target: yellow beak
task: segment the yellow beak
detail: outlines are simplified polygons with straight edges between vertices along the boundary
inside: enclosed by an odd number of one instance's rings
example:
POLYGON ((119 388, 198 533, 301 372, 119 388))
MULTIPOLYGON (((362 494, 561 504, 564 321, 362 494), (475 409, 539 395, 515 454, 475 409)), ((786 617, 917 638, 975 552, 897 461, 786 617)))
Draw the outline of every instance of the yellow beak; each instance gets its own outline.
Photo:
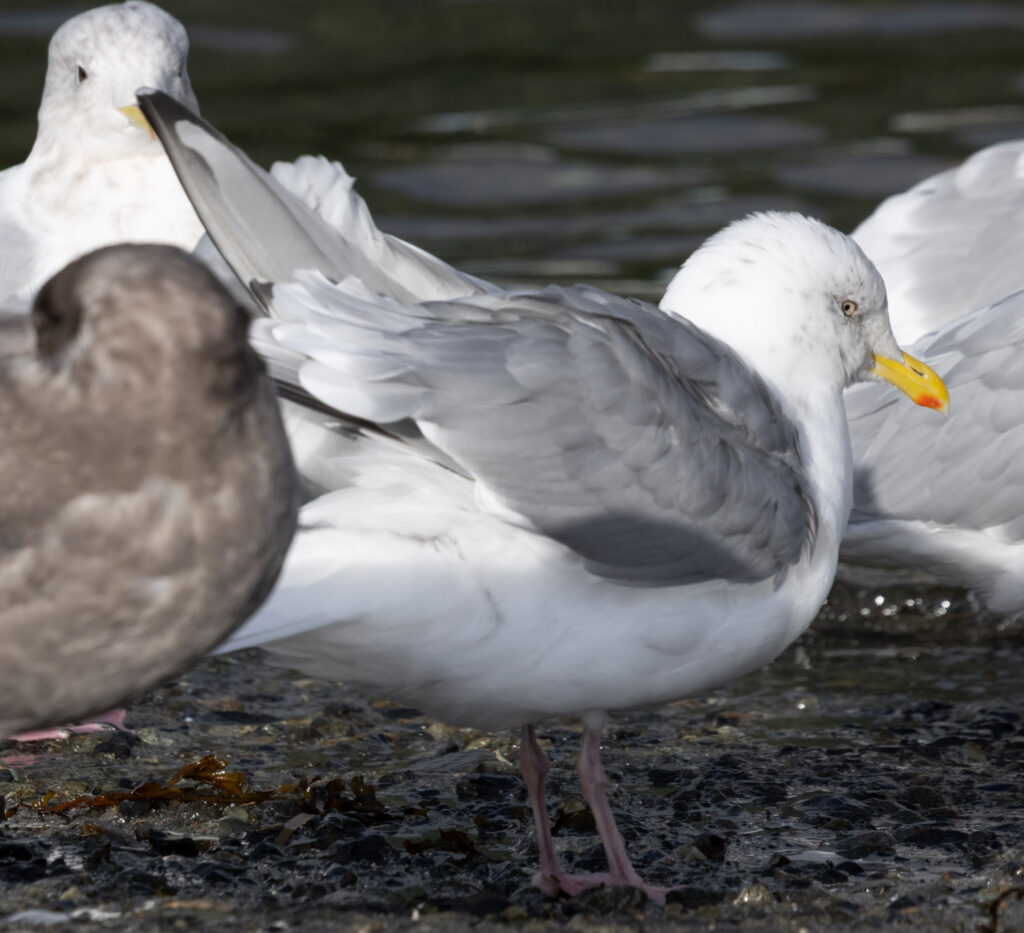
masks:
POLYGON ((904 352, 900 361, 874 355, 875 364, 873 372, 909 396, 916 404, 934 409, 944 413, 949 409, 949 392, 941 379, 930 367, 904 352))
POLYGON ((139 107, 134 105, 117 108, 121 113, 135 126, 149 133, 152 139, 157 139, 156 134, 139 107))

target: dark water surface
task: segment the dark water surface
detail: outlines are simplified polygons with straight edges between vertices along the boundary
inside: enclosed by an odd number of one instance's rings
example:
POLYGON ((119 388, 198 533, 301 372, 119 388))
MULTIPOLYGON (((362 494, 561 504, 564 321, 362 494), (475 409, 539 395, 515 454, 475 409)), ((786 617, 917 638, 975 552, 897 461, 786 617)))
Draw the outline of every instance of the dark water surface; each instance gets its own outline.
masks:
MULTIPOLYGON (((681 260, 711 231, 755 208, 802 209, 849 230, 881 199, 990 142, 1024 133, 1024 6, 1017 4, 929 2, 801 2, 751 3, 571 0, 412 0, 264 3, 182 1, 165 4, 191 31, 193 83, 205 115, 262 163, 316 151, 345 161, 383 228, 414 240, 475 272, 507 282, 594 280, 627 293, 656 297, 681 260)), ((30 144, 43 72, 46 37, 68 8, 4 3, 0 12, 0 45, 5 79, 0 87, 0 163, 20 161, 30 144)))
MULTIPOLYGON (((365 703, 349 691, 269 669, 255 653, 208 663, 129 712, 136 737, 86 737, 0 751, 6 822, 0 825, 0 929, 279 930, 512 928, 874 930, 886 925, 934 930, 1023 929, 1022 629, 1004 620, 982 619, 960 594, 903 589, 840 589, 810 633, 767 670, 706 697, 620 720, 610 732, 607 763, 627 844, 651 880, 683 886, 665 909, 601 891, 566 903, 542 898, 527 885, 536 855, 524 794, 513 769, 517 736, 483 736, 436 725, 407 710, 365 703), (126 799, 115 805, 41 814, 30 808, 52 790, 57 801, 159 783, 210 751, 226 757, 266 798, 126 799)), ((680 262, 708 233, 755 208, 798 208, 850 230, 882 198, 996 140, 1024 135, 1024 4, 897 2, 741 3, 573 0, 364 0, 360 2, 218 3, 183 0, 164 4, 191 29, 193 83, 205 115, 262 163, 316 151, 345 161, 382 226, 473 272, 506 283, 591 281, 626 294, 656 298, 680 262)), ((47 37, 69 7, 0 4, 0 164, 21 161, 32 140, 47 37)), ((602 867, 569 764, 577 746, 573 722, 543 727, 555 764, 551 787, 560 840, 578 870, 602 867)))

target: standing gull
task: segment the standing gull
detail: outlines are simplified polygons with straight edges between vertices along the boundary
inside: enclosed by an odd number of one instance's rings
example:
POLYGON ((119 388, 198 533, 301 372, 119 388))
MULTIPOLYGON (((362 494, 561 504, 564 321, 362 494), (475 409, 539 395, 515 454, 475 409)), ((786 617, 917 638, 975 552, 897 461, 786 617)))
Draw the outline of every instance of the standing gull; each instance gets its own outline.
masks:
POLYGON ((186 668, 224 638, 263 601, 276 579, 295 525, 298 485, 274 395, 258 358, 247 344, 247 317, 200 264, 172 246, 112 246, 76 260, 41 288, 30 315, 5 317, 0 345, 0 477, 0 633, 5 648, 0 666, 0 737, 85 716, 133 698, 186 668))
POLYGON ((180 22, 144 0, 131 0, 87 11, 65 22, 51 38, 36 140, 26 161, 0 173, 0 301, 8 308, 16 301, 27 305, 38 286, 69 261, 97 247, 125 241, 166 243, 192 250, 203 231, 162 150, 135 103, 135 90, 143 85, 158 88, 191 107, 197 107, 186 69, 188 38, 180 22))
POLYGON ((663 703, 702 691, 768 663, 807 627, 829 589, 850 501, 850 455, 841 392, 851 382, 881 376, 928 406, 946 407, 945 387, 930 369, 902 354, 889 331, 882 280, 852 241, 819 222, 794 214, 757 214, 713 236, 685 265, 673 286, 671 314, 585 286, 509 292, 468 282, 464 296, 418 300, 384 268, 362 270, 367 246, 328 226, 211 129, 162 94, 142 101, 219 249, 271 316, 258 322, 254 338, 288 392, 334 426, 337 442, 331 450, 336 488, 303 508, 303 525, 275 593, 228 647, 261 643, 289 664, 416 705, 445 721, 487 729, 523 727, 521 762, 539 836, 541 889, 572 894, 594 884, 633 885, 662 901, 666 890, 645 884, 630 863, 605 795, 599 736, 609 713, 663 703), (576 876, 563 869, 556 856, 542 790, 548 764, 534 736, 534 722, 569 714, 585 723, 578 773, 608 858, 606 876, 576 876))
POLYGON ((841 551, 844 562, 915 573, 929 580, 969 587, 994 611, 1008 615, 1024 611, 1024 371, 1024 147, 1020 140, 993 145, 973 155, 961 166, 935 176, 884 202, 853 234, 886 277, 895 331, 944 371, 957 401, 949 418, 932 432, 922 420, 910 419, 871 386, 859 386, 846 394, 855 465, 854 506, 841 551), (911 451, 917 454, 913 467, 906 460, 911 451))

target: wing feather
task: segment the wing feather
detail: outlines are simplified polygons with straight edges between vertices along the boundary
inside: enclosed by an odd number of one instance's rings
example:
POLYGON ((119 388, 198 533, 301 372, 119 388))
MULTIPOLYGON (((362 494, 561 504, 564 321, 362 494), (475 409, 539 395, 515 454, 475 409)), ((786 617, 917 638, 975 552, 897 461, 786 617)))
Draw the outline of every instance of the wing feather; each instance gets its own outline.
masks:
POLYGON ((586 286, 493 294, 406 307, 369 294, 358 282, 335 285, 316 275, 274 288, 275 340, 311 358, 299 371, 303 387, 322 401, 359 418, 383 423, 411 417, 431 442, 454 459, 502 508, 582 555, 593 573, 633 584, 681 583, 714 578, 751 581, 783 574, 813 539, 815 520, 800 462, 798 435, 762 381, 727 347, 682 320, 586 286))
POLYGON ((847 393, 847 409, 853 447, 856 454, 852 525, 886 519, 907 519, 978 530, 1001 526, 1010 536, 1024 537, 1024 431, 1020 388, 1024 383, 1024 292, 1018 292, 989 307, 982 308, 915 344, 912 350, 940 370, 954 400, 948 416, 905 417, 879 385, 860 385, 847 393))

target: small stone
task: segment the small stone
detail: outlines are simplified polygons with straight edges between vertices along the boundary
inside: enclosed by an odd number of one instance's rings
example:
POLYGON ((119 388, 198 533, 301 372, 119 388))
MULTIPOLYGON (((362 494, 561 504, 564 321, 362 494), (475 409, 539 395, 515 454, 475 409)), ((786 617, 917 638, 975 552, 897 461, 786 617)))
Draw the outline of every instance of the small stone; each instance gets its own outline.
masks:
POLYGON ((897 832, 896 838, 898 842, 921 846, 932 846, 956 844, 964 842, 967 838, 967 833, 953 829, 941 824, 926 823, 905 827, 897 832))
POLYGON ((135 746, 141 744, 140 740, 134 733, 123 730, 118 730, 109 734, 109 736, 95 746, 92 752, 97 756, 103 756, 118 759, 126 759, 131 757, 132 751, 135 746))
POLYGON ((837 853, 848 859, 858 859, 879 851, 892 849, 893 839, 888 833, 876 830, 868 830, 868 831, 852 834, 840 840, 836 847, 837 853))
POLYGON ((692 845, 706 858, 710 860, 720 862, 724 861, 726 855, 727 845, 726 840, 716 834, 708 833, 702 833, 695 838, 692 845))
POLYGON ((306 827, 306 831, 313 837, 315 846, 320 849, 325 849, 341 840, 351 839, 362 834, 364 830, 363 824, 358 820, 336 811, 327 814, 314 828, 306 827))
POLYGON ((386 861, 393 851, 384 836, 379 834, 370 834, 351 842, 337 842, 324 851, 339 864, 347 864, 351 862, 361 862, 382 863, 386 861))
POLYGON ((518 777, 500 774, 474 774, 456 783, 456 794, 460 801, 475 799, 488 800, 495 800, 518 799, 525 788, 523 783, 518 777))
POLYGON ((118 805, 118 809, 121 815, 126 818, 132 820, 141 818, 149 815, 154 807, 154 802, 147 800, 122 800, 118 805))
POLYGON ((644 910, 649 902, 647 895, 639 888, 627 886, 620 886, 611 888, 599 887, 587 889, 577 896, 576 901, 578 905, 586 910, 601 913, 635 912, 644 910))
POLYGON ((451 906, 455 910, 469 913, 477 917, 483 918, 500 916, 509 906, 508 899, 492 891, 480 891, 466 898, 454 901, 451 906))
POLYGON ((873 815, 872 810, 867 806, 838 795, 821 795, 804 800, 800 805, 800 809, 808 813, 810 821, 815 825, 824 825, 835 820, 845 820, 850 826, 869 824, 873 815))
POLYGON ((898 799, 899 803, 914 810, 925 811, 945 806, 949 803, 944 796, 932 787, 920 785, 916 785, 907 789, 898 799))
POLYGON ((199 848, 194 839, 184 836, 174 836, 155 829, 150 829, 147 836, 151 849, 161 855, 175 855, 193 858, 199 854, 199 848))
POLYGON ((909 896, 905 895, 898 897, 889 904, 889 910, 893 912, 898 912, 907 910, 916 907, 917 901, 909 896))
POLYGON ((760 883, 755 883, 744 888, 734 900, 733 903, 738 906, 761 905, 774 905, 775 898, 771 891, 764 885, 760 883))
POLYGON ((847 875, 860 875, 864 874, 864 868, 855 861, 848 860, 840 863, 835 866, 837 870, 842 872, 847 875))
POLYGON ((720 904, 726 896, 724 892, 703 887, 687 886, 674 887, 667 893, 666 904, 676 905, 686 911, 692 911, 698 908, 720 904))

